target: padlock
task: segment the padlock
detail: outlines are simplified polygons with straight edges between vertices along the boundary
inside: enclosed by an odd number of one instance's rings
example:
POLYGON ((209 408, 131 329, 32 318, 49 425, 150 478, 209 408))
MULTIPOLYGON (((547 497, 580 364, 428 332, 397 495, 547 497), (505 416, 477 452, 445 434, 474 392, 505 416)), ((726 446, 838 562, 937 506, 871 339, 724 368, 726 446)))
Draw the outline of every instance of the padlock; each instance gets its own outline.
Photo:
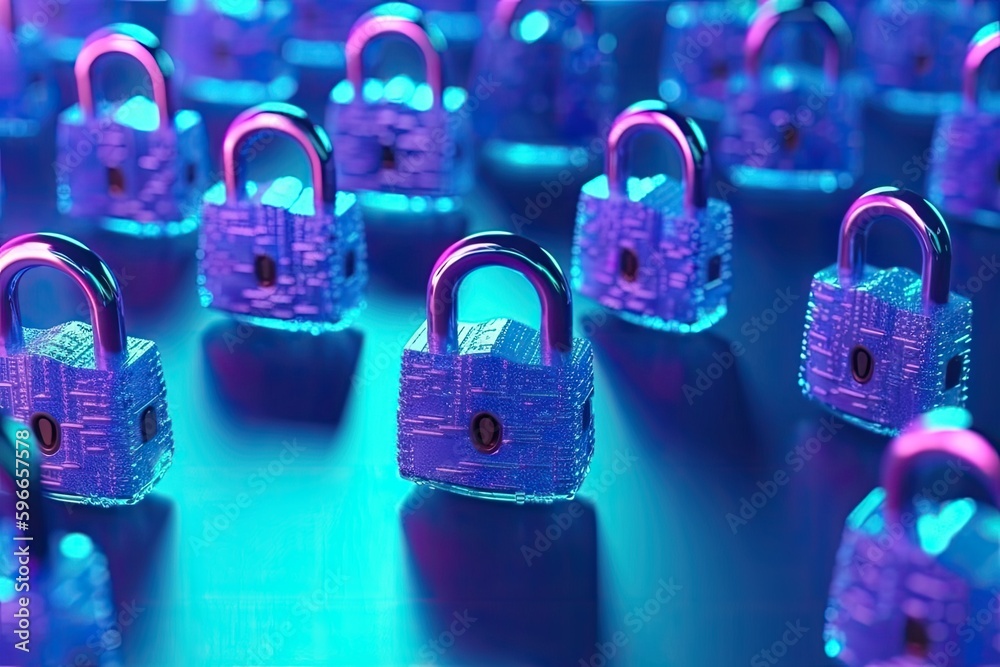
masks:
POLYGON ((590 4, 555 0, 502 0, 496 2, 476 54, 476 109, 473 117, 477 136, 487 142, 483 148, 485 158, 493 163, 524 167, 560 162, 580 168, 591 157, 599 157, 616 102, 616 73, 613 58, 613 39, 601 39, 590 4))
POLYGON ((347 77, 333 88, 326 121, 338 156, 337 173, 340 185, 346 191, 361 192, 363 205, 401 197, 442 199, 460 197, 471 189, 473 176, 472 147, 465 105, 468 93, 460 88, 444 88, 441 58, 447 46, 438 31, 427 27, 421 11, 402 3, 393 3, 394 14, 374 10, 361 17, 352 28, 346 44, 347 77), (383 36, 398 36, 410 42, 422 53, 427 83, 416 84, 408 77, 400 75, 386 81, 364 77, 362 56, 374 39, 383 36))
POLYGON ((950 292, 952 250, 948 227, 934 206, 912 191, 887 187, 871 190, 855 201, 847 212, 840 229, 838 262, 814 275, 807 313, 799 382, 805 394, 844 419, 871 431, 895 434, 917 416, 939 406, 964 406, 967 394, 973 304, 965 297, 950 292), (906 268, 878 269, 865 264, 867 237, 871 224, 885 216, 902 222, 916 235, 922 250, 921 276, 906 268))
POLYGON ((282 46, 282 53, 285 61, 296 67, 332 70, 342 74, 345 66, 345 43, 351 27, 360 16, 376 4, 378 0, 341 0, 335 4, 324 0, 292 0, 293 20, 289 36, 282 46))
POLYGON ((841 56, 851 36, 846 24, 833 7, 824 1, 793 0, 787 3, 767 3, 756 12, 747 33, 745 48, 745 77, 728 109, 720 128, 719 155, 731 181, 737 187, 831 192, 850 188, 861 173, 860 101, 842 78, 841 56), (817 68, 797 62, 764 69, 762 64, 765 47, 777 32, 776 28, 806 19, 818 28, 824 39, 824 60, 822 74, 817 68))
POLYGON ((980 109, 978 103, 978 82, 981 65, 986 58, 1000 47, 1000 23, 994 22, 982 29, 971 42, 963 68, 963 84, 964 106, 962 110, 944 114, 939 120, 935 135, 934 150, 929 179, 929 198, 948 215, 992 227, 1000 227, 1000 154, 994 147, 1000 144, 1000 116, 980 109))
POLYGON ((41 129, 52 117, 56 108, 58 93, 54 82, 52 66, 40 32, 32 26, 24 24, 14 8, 13 0, 0 0, 0 29, 6 33, 0 41, 0 137, 27 137, 37 135, 41 129))
POLYGON ((639 102, 619 115, 612 125, 605 154, 606 174, 587 183, 581 192, 573 254, 572 281, 575 289, 605 306, 624 319, 652 328, 682 332, 696 332, 711 326, 725 316, 731 286, 732 211, 726 202, 708 197, 709 157, 704 137, 697 123, 657 102, 639 102), (681 182, 662 174, 643 179, 628 178, 628 159, 634 138, 645 131, 665 136, 680 153, 681 182))
POLYGON ((858 30, 858 50, 860 63, 874 89, 871 99, 878 106, 898 115, 933 118, 942 113, 958 109, 960 105, 961 72, 967 44, 982 26, 997 19, 998 13, 993 3, 970 0, 946 0, 938 2, 910 2, 906 0, 875 0, 863 8, 858 30))
POLYGON ((572 336, 571 292, 559 265, 549 253, 526 238, 507 233, 489 232, 470 236, 447 249, 437 261, 427 286, 427 321, 408 342, 403 354, 398 421, 398 465, 402 478, 465 495, 519 502, 548 502, 573 497, 586 476, 594 449, 593 392, 593 352, 589 342, 572 336), (541 332, 511 319, 494 319, 476 324, 458 323, 456 298, 461 281, 476 269, 491 266, 507 267, 525 275, 541 298, 541 332))
POLYGON ((98 219, 109 230, 140 236, 175 236, 196 230, 198 223, 198 203, 207 183, 208 171, 207 137, 200 114, 190 110, 172 111, 169 88, 172 63, 153 34, 136 25, 119 24, 97 31, 88 38, 76 62, 75 70, 80 102, 60 113, 58 125, 57 193, 60 211, 73 217, 98 219), (109 54, 122 54, 136 60, 150 76, 149 87, 137 86, 123 102, 96 104, 91 74, 96 61, 109 54))
POLYGON ((293 16, 290 3, 285 0, 250 0, 235 2, 228 0, 172 0, 165 30, 169 50, 175 56, 181 89, 186 98, 200 102, 241 108, 269 101, 287 101, 297 92, 297 82, 294 70, 282 57, 282 48, 292 29, 293 16))
POLYGON ((837 556, 825 619, 824 641, 827 655, 850 667, 889 665, 952 667, 981 667, 1000 664, 1000 559, 1000 536, 995 527, 1000 520, 1000 458, 990 443, 968 428, 970 418, 965 410, 944 408, 924 416, 891 443, 883 459, 880 484, 848 515, 837 556), (978 501, 961 493, 969 481, 978 482, 986 492, 987 501, 978 501))
POLYGON ((80 243, 60 235, 38 233, 15 237, 0 247, 0 290, 5 300, 0 306, 0 411, 25 424, 31 432, 35 455, 41 458, 41 483, 46 495, 63 501, 107 506, 136 503, 149 493, 171 465, 174 449, 162 365, 154 342, 126 337, 122 298, 117 280, 102 259, 80 243), (73 321, 42 331, 21 326, 16 288, 25 271, 40 266, 53 268, 72 278, 83 290, 90 309, 91 325, 73 321))
POLYGON ((356 195, 337 191, 333 165, 333 150, 324 129, 313 124, 302 109, 283 103, 270 103, 249 109, 235 119, 226 133, 223 151, 224 181, 211 188, 204 198, 200 251, 200 288, 202 304, 235 314, 254 323, 279 328, 309 330, 316 333, 349 327, 363 306, 368 274, 365 235, 356 195), (245 169, 247 161, 258 157, 275 135, 290 137, 306 152, 312 179, 310 186, 291 176, 278 177, 269 183, 247 183, 245 169))
POLYGON ((20 18, 26 38, 33 39, 40 33, 43 37, 50 57, 58 63, 71 65, 75 62, 87 36, 114 21, 116 16, 114 0, 40 0, 12 0, 16 15, 20 18))
POLYGON ((743 75, 744 43, 750 19, 757 4, 751 0, 740 0, 733 2, 725 0, 672 2, 668 8, 661 59, 659 92, 662 98, 672 106, 695 118, 716 122, 721 121, 730 97, 731 77, 743 75))

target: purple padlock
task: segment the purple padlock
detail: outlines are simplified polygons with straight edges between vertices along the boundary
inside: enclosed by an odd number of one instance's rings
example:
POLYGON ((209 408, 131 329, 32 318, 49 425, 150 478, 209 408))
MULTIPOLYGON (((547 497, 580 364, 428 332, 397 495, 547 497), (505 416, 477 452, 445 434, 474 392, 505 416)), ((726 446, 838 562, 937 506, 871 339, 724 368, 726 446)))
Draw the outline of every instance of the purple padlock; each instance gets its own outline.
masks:
POLYGON ((980 71, 984 60, 1000 48, 1000 23, 994 22, 984 27, 970 43, 963 66, 963 109, 941 115, 935 135, 934 152, 928 185, 930 199, 946 213, 956 218, 995 228, 1000 226, 1000 149, 1000 115, 980 108, 978 100, 980 71))
POLYGON ((107 229, 137 236, 172 236, 191 232, 198 226, 198 205, 209 175, 207 141, 201 115, 188 109, 173 113, 169 88, 172 62, 155 36, 146 29, 130 24, 117 24, 91 34, 80 53, 75 68, 80 102, 61 113, 58 124, 57 194, 60 211, 74 218, 99 220, 107 229), (92 82, 94 64, 108 54, 122 54, 136 60, 149 75, 149 83, 134 88, 125 101, 96 103, 92 82))

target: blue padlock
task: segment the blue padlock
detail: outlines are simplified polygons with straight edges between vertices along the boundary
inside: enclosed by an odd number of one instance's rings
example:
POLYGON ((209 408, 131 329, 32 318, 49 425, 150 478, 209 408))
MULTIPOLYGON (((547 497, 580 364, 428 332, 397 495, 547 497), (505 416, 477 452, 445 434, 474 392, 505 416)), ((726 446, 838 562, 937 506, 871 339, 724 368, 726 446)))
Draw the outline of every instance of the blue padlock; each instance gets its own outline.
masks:
POLYGON ((1000 520, 1000 457, 985 439, 967 428, 971 420, 965 410, 942 409, 925 416, 891 443, 882 462, 881 486, 873 490, 847 518, 832 580, 824 634, 826 654, 849 667, 888 665, 951 667, 981 667, 1000 664, 1000 536, 995 527, 1000 520), (987 502, 960 497, 957 486, 971 478, 985 489, 987 502), (927 463, 923 489, 915 493, 915 476, 927 463))
POLYGON ((1000 47, 1000 23, 993 22, 982 29, 971 42, 963 67, 964 108, 958 111, 946 113, 939 119, 935 138, 934 153, 929 178, 929 198, 950 216, 992 227, 1000 227, 1000 151, 996 148, 1000 143, 1000 115, 980 108, 978 102, 978 80, 983 61, 1000 47))
POLYGON ((659 91, 662 98, 673 107, 699 119, 717 122, 722 120, 730 96, 731 77, 742 76, 744 66, 744 44, 750 19, 757 4, 751 0, 697 0, 671 3, 668 9, 661 58, 659 91))
POLYGON ((119 24, 99 30, 89 37, 79 55, 75 68, 80 103, 60 113, 58 126, 57 197, 60 211, 75 218, 96 219, 109 229, 138 236, 176 236, 197 229, 199 200, 208 182, 207 136, 200 115, 190 110, 172 112, 169 87, 173 64, 153 34, 137 25, 119 24), (122 54, 135 59, 149 75, 149 87, 137 86, 129 98, 119 103, 95 103, 91 74, 95 63, 108 54, 122 54))
POLYGON ((584 167, 595 152, 593 146, 602 144, 616 104, 615 68, 610 40, 601 41, 589 4, 556 0, 501 0, 496 3, 477 51, 475 70, 483 93, 477 96, 474 120, 477 136, 486 142, 483 148, 485 158, 498 165, 524 168, 546 163, 584 167))
POLYGON ((952 250, 948 226, 934 206, 912 191, 886 187, 871 190, 853 203, 841 223, 838 262, 817 273, 813 279, 806 320, 799 382, 805 394, 849 422, 879 433, 895 434, 921 414, 942 406, 964 406, 967 395, 973 305, 967 298, 950 292, 952 250), (886 217, 901 221, 916 235, 922 250, 922 270, 919 276, 907 268, 877 269, 865 264, 867 236, 872 223, 886 217))
POLYGON ((175 56, 181 88, 186 98, 200 102, 241 108, 269 101, 287 101, 297 92, 297 82, 294 70, 282 57, 283 44, 291 33, 293 17, 290 3, 285 0, 172 0, 165 30, 169 50, 175 56))
POLYGON ((783 3, 767 3, 756 12, 747 33, 745 48, 746 77, 733 89, 737 96, 729 106, 720 130, 718 155, 732 183, 737 187, 830 192, 851 187, 860 175, 861 163, 860 101, 842 76, 841 57, 850 39, 849 28, 834 8, 823 0, 812 3, 800 0, 783 3), (763 68, 762 63, 766 45, 778 27, 807 19, 821 30, 824 40, 824 65, 822 73, 813 67, 799 63, 763 68))
POLYGON ((427 284, 427 321, 410 340, 403 353, 398 420, 398 465, 403 478, 462 494, 518 502, 549 502, 574 496, 587 474, 594 447, 593 394, 593 352, 588 341, 573 337, 571 295, 566 279, 554 258, 529 239, 511 234, 490 232, 474 235, 452 245, 441 255, 427 284), (503 266, 519 272, 532 283, 542 302, 542 324, 540 332, 512 319, 495 319, 475 324, 458 324, 456 299, 461 281, 470 273, 485 266, 503 266))
POLYGON ((939 2, 910 2, 906 0, 874 0, 863 9, 859 25, 858 48, 860 65, 874 87, 873 102, 893 113, 903 116, 933 118, 944 112, 957 110, 960 106, 961 71, 967 44, 982 26, 998 18, 995 3, 958 0, 939 2))
POLYGON ((58 99, 58 92, 54 82, 52 65, 39 31, 21 23, 11 0, 0 1, 0 30, 6 33, 0 41, 0 137, 24 137, 37 135, 43 126, 53 117, 58 99))
POLYGON ((200 288, 202 304, 234 314, 257 324, 287 329, 302 329, 317 333, 348 327, 363 307, 368 274, 364 228, 355 195, 337 191, 332 147, 326 133, 312 123, 304 111, 281 102, 257 106, 238 116, 227 131, 223 147, 224 179, 205 195, 200 248, 200 288), (305 151, 310 167, 312 183, 308 186, 292 176, 280 177, 269 183, 247 184, 245 162, 261 156, 263 141, 271 141, 276 134, 291 138, 305 151))
POLYGON ((473 170, 471 136, 465 108, 467 93, 461 88, 444 88, 441 57, 447 45, 436 30, 427 27, 421 11, 401 3, 392 5, 393 13, 374 11, 363 16, 353 27, 346 46, 347 78, 333 89, 326 121, 338 156, 337 172, 340 188, 361 194, 365 207, 401 198, 416 210, 413 199, 422 200, 422 211, 445 199, 450 207, 472 188, 473 170), (373 40, 384 35, 400 37, 414 44, 423 56, 427 83, 418 85, 403 75, 387 80, 365 79, 362 57, 373 40))
POLYGON ((606 152, 606 174, 586 183, 581 193, 573 255, 572 280, 577 291, 600 302, 624 319, 655 329, 694 333, 711 326, 725 316, 731 286, 732 210, 726 202, 708 197, 709 162, 706 143, 697 123, 657 102, 641 102, 627 109, 613 122, 606 152), (654 132, 667 138, 680 153, 681 182, 662 174, 646 179, 627 178, 628 158, 635 137, 644 132, 654 132))
POLYGON ((41 458, 41 486, 48 496, 64 501, 106 506, 136 503, 150 492, 171 465, 174 447, 161 359, 154 342, 126 336, 121 292, 116 279, 104 261, 82 244, 61 235, 39 233, 14 237, 0 248, 0 411, 29 426, 36 455, 41 458), (92 325, 72 321, 46 330, 24 328, 21 324, 16 288, 25 271, 40 266, 51 267, 73 279, 82 289, 89 305, 92 325))

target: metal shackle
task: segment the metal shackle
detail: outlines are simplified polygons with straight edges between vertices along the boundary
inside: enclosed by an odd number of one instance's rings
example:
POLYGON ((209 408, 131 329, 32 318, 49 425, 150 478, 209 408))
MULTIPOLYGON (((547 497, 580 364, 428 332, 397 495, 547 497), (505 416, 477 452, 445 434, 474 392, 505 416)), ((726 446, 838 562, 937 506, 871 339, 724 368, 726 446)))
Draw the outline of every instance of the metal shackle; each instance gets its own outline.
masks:
POLYGON ((708 199, 706 185, 709 179, 709 157, 706 139, 696 122, 680 113, 668 109, 663 102, 650 100, 636 103, 617 116, 610 129, 605 157, 605 169, 608 181, 609 193, 627 195, 627 182, 632 143, 639 134, 651 132, 668 137, 671 144, 678 149, 681 159, 681 180, 684 187, 683 199, 685 210, 690 213, 706 208, 708 199))
POLYGON ((62 235, 47 233, 35 233, 17 236, 0 247, 0 355, 6 356, 18 351, 23 346, 23 335, 17 290, 21 276, 30 269, 43 266, 55 269, 73 279, 82 289, 88 304, 94 336, 94 349, 96 368, 100 370, 112 370, 125 358, 127 348, 122 295, 117 280, 109 267, 96 253, 77 241, 62 235))
POLYGON ((891 187, 880 187, 865 193, 852 204, 842 221, 839 237, 838 270, 841 286, 846 288, 861 280, 864 271, 868 234, 874 222, 886 217, 902 222, 917 236, 922 254, 922 294, 925 307, 947 304, 949 300, 952 256, 950 235, 945 221, 938 210, 928 201, 913 191, 891 187))
POLYGON ((974 111, 978 106, 978 84, 982 64, 989 55, 1000 49, 1000 22, 992 22, 980 30, 973 38, 969 44, 963 64, 963 99, 967 108, 974 111))
POLYGON ((432 271, 427 287, 428 347, 432 354, 446 354, 458 351, 457 322, 457 297, 461 281, 476 269, 494 266, 509 268, 523 275, 534 287, 539 297, 541 306, 541 358, 544 365, 558 365, 572 348, 572 298, 568 283, 556 260, 544 249, 525 237, 503 232, 486 232, 470 236, 450 246, 438 259, 432 271))
MULTIPOLYGON (((899 523, 903 509, 911 502, 906 493, 907 481, 920 463, 943 458, 956 459, 968 465, 974 477, 984 488, 994 507, 1000 508, 1000 457, 992 446, 979 434, 956 425, 941 427, 919 427, 906 431, 893 440, 883 458, 881 473, 881 484, 886 493, 885 500, 885 516, 888 523, 899 523)), ((934 417, 934 411, 924 418, 934 417)))
POLYGON ((744 44, 745 67, 750 81, 756 81, 760 75, 763 55, 766 42, 779 26, 795 21, 807 20, 817 24, 823 33, 824 43, 824 71, 828 81, 838 81, 842 54, 850 40, 850 30, 843 18, 833 6, 823 0, 812 2, 805 0, 773 0, 761 5, 754 14, 749 25, 744 44))
POLYGON ((17 32, 16 17, 17 13, 14 6, 14 0, 0 0, 0 25, 6 30, 7 34, 13 36, 17 32))
POLYGON ((172 122, 172 113, 169 90, 169 82, 173 72, 173 62, 161 46, 159 39, 149 30, 133 24, 119 23, 96 30, 86 39, 75 62, 74 69, 80 107, 85 118, 94 118, 96 111, 93 91, 92 72, 94 63, 103 56, 114 53, 130 56, 140 64, 149 76, 153 100, 159 112, 159 128, 169 127, 172 122))
POLYGON ((272 132, 287 136, 296 141, 303 150, 308 160, 314 197, 315 211, 318 215, 326 204, 334 202, 336 194, 335 177, 327 167, 333 155, 333 148, 326 131, 312 122, 305 111, 291 104, 279 103, 264 103, 242 112, 230 125, 225 134, 223 145, 223 172, 227 201, 232 204, 238 200, 245 187, 246 175, 239 154, 247 142, 267 132, 272 132))
POLYGON ((353 85, 356 97, 360 98, 364 77, 363 54, 368 45, 378 36, 395 35, 405 38, 417 47, 423 56, 427 83, 432 92, 433 104, 443 106, 444 83, 442 59, 441 53, 447 48, 442 35, 425 27, 423 14, 419 9, 400 3, 393 3, 384 6, 393 13, 376 8, 362 16, 351 28, 346 42, 345 51, 347 78, 353 85))

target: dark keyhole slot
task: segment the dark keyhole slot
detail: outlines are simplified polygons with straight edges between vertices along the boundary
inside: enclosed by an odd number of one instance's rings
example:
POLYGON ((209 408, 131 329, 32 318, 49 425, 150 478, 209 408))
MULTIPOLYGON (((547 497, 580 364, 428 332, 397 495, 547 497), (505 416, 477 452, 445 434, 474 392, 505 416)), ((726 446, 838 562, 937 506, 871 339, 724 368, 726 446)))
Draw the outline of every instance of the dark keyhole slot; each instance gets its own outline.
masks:
POLYGON ((114 196, 122 196, 125 191, 125 177, 124 173, 120 168, 114 167, 107 167, 107 183, 109 193, 114 196))
POLYGON ((907 617, 904 629, 904 640, 907 654, 917 657, 925 657, 929 654, 930 640, 928 632, 923 623, 910 617, 907 617))
POLYGON ((355 251, 352 249, 347 252, 344 262, 344 273, 345 279, 350 278, 355 274, 357 261, 355 251))
POLYGON ((259 285, 263 287, 271 287, 275 285, 276 281, 276 264, 273 258, 267 255, 256 255, 254 265, 255 276, 259 285))
POLYGON ((619 257, 619 270, 623 278, 628 282, 634 282, 637 280, 639 271, 639 259, 635 251, 630 248, 622 248, 619 257))
POLYGON ((396 168, 396 159, 394 149, 390 146, 382 146, 381 155, 381 160, 383 169, 391 170, 396 168))
POLYGON ((158 434, 158 423, 155 406, 148 406, 143 412, 140 418, 140 427, 143 444, 150 441, 158 434))
POLYGON ((945 390, 951 389, 959 385, 963 372, 963 359, 960 354, 949 360, 946 367, 945 378, 945 390))
POLYGON ((186 168, 185 176, 186 182, 190 185, 194 184, 197 178, 198 171, 197 166, 193 163, 189 163, 186 168))
POLYGON ((498 418, 488 412, 479 413, 473 417, 470 428, 470 437, 475 448, 481 452, 491 454, 498 450, 502 439, 502 425, 498 418))
POLYGON ((780 130, 781 134, 781 139, 784 150, 789 152, 797 150, 800 145, 800 135, 796 127, 790 125, 786 125, 780 130))
POLYGON ((588 430, 591 425, 593 417, 593 389, 585 401, 582 411, 582 426, 584 431, 588 430))
POLYGON ((59 424, 54 418, 47 414, 40 413, 32 416, 30 423, 32 431, 38 443, 40 451, 45 455, 50 456, 55 454, 61 448, 61 430, 59 424))
POLYGON ((711 284, 721 278, 721 267, 722 257, 719 255, 715 255, 710 258, 707 269, 707 283, 711 284))
POLYGON ((859 383, 867 383, 872 377, 874 370, 874 359, 870 351, 863 346, 858 345, 851 351, 851 367, 853 378, 859 383))
POLYGON ((914 61, 915 71, 919 74, 925 74, 929 72, 933 63, 933 56, 929 53, 923 52, 925 53, 919 53, 915 56, 914 61))

